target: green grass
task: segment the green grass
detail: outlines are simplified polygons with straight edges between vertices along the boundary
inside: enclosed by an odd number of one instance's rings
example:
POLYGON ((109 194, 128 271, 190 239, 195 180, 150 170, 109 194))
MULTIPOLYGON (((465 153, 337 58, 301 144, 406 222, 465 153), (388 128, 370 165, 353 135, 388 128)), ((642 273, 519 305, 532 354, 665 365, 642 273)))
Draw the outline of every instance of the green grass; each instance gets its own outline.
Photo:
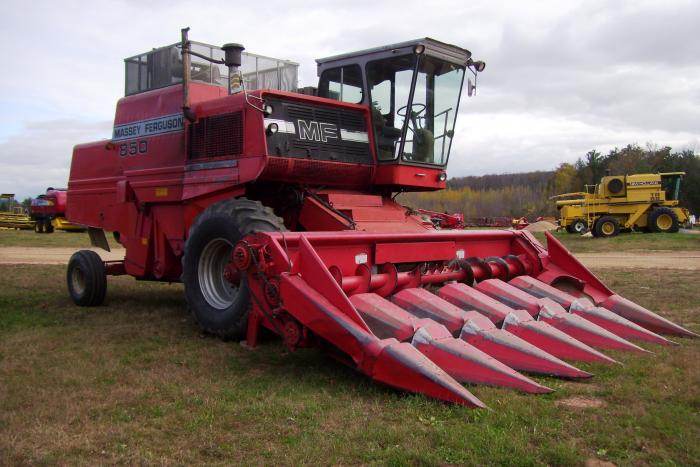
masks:
MULTIPOLYGON (((90 247, 90 240, 87 232, 76 232, 56 231, 51 234, 38 234, 31 230, 3 230, 0 230, 0 247, 14 247, 18 246, 37 247, 90 247)), ((118 246, 109 232, 106 236, 111 247, 118 246)))
MULTIPOLYGON (((91 309, 73 307, 64 289, 62 266, 0 266, 0 465, 33 464, 371 464, 572 465, 593 458, 625 465, 663 464, 689 465, 700 458, 700 341, 681 340, 682 346, 671 348, 653 347, 654 357, 610 352, 625 366, 578 365, 597 374, 589 382, 575 382, 550 378, 534 378, 557 390, 551 395, 535 396, 485 387, 469 387, 492 411, 478 411, 445 404, 381 387, 312 348, 289 353, 275 338, 269 338, 256 351, 201 335, 186 313, 180 285, 138 282, 128 277, 110 278, 107 305, 91 309), (574 398, 594 406, 576 408, 567 403, 574 398)), ((698 332, 697 278, 691 271, 603 271, 599 276, 618 291, 698 332)))
MULTIPOLYGON (((655 233, 624 233, 612 238, 602 238, 586 237, 576 234, 569 234, 565 232, 553 232, 556 238, 561 241, 572 253, 607 252, 653 250, 690 251, 700 251, 700 234, 680 233, 673 234, 655 233)), ((541 243, 546 244, 544 233, 537 232, 533 233, 541 243)))
MULTIPOLYGON (((611 238, 593 238, 562 232, 554 232, 555 236, 567 246, 573 253, 590 252, 624 251, 645 250, 700 250, 700 234, 689 234, 685 233, 671 234, 652 234, 632 233, 624 234, 611 238)), ((32 231, 0 230, 0 247, 22 246, 35 247, 90 247, 90 241, 87 232, 67 232, 57 231, 52 234, 37 234, 32 231)), ((110 234, 106 234, 111 247, 119 247, 110 234)), ((544 233, 533 233, 544 244, 544 233)))

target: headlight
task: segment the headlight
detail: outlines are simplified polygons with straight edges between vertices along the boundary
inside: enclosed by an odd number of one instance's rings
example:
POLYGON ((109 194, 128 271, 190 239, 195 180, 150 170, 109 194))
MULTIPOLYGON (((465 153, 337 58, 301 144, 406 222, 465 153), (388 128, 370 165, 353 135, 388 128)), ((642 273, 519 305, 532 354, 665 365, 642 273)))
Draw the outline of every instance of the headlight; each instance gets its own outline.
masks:
POLYGON ((264 112, 265 116, 270 116, 273 112, 273 106, 269 104, 266 104, 264 107, 264 112))
POLYGON ((441 172, 438 177, 438 181, 442 182, 446 181, 447 177, 446 172, 441 172))

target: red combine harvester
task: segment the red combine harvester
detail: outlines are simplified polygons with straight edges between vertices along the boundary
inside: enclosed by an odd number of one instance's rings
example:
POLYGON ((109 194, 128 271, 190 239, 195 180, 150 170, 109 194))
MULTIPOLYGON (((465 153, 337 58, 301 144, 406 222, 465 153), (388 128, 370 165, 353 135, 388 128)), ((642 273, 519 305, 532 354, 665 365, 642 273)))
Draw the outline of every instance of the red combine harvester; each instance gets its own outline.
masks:
POLYGON ((44 194, 32 200, 30 212, 32 220, 34 221, 34 229, 36 233, 53 233, 55 229, 70 231, 85 231, 83 226, 72 224, 65 219, 65 215, 67 202, 67 190, 49 187, 44 194))
POLYGON ((319 88, 296 91, 296 64, 244 53, 241 45, 229 44, 219 48, 189 41, 184 29, 181 42, 126 59, 126 95, 117 106, 112 140, 76 146, 72 161, 67 212, 69 221, 87 225, 93 245, 108 248, 104 231, 111 232, 126 249, 124 261, 104 263, 94 251, 78 251, 70 260, 67 275, 69 293, 77 305, 99 305, 105 298, 107 275, 129 274, 142 280, 183 281, 188 306, 202 330, 227 339, 244 339, 254 347, 261 327, 278 334, 289 348, 317 346, 377 381, 401 389, 468 406, 484 406, 461 383, 490 384, 535 393, 551 391, 517 371, 573 378, 591 377, 563 360, 616 362, 600 350, 646 351, 626 339, 671 345, 656 332, 686 337, 695 334, 613 293, 549 235, 547 250, 526 231, 444 231, 392 200, 397 192, 443 189, 464 77, 471 95, 484 62, 473 61, 470 51, 427 38, 318 60, 319 88))

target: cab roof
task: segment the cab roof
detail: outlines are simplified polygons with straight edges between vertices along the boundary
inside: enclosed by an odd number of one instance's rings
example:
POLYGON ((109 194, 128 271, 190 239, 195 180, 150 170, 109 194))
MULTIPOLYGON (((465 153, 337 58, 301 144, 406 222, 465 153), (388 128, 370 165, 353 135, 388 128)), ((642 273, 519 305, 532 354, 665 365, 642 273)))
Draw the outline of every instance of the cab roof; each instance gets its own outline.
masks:
POLYGON ((388 52, 392 54, 405 53, 410 53, 414 52, 416 47, 420 45, 424 46, 424 53, 450 62, 464 67, 472 54, 469 50, 453 45, 441 42, 431 38, 422 38, 409 41, 367 49, 354 52, 341 54, 315 60, 319 66, 323 66, 337 62, 346 62, 358 57, 375 56, 385 56, 388 52))

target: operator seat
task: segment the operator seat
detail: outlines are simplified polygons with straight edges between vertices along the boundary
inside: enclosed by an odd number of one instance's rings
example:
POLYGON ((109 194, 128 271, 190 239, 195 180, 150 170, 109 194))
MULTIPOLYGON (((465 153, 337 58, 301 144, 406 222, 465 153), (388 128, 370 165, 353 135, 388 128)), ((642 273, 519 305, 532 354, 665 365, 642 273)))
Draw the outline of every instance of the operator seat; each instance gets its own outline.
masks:
POLYGON ((401 130, 392 126, 386 124, 384 117, 376 106, 372 105, 372 120, 378 147, 378 154, 377 156, 379 160, 392 160, 394 157, 394 149, 396 141, 401 137, 401 130))
POLYGON ((423 128, 415 129, 413 151, 413 160, 418 162, 433 163, 434 161, 434 135, 430 130, 423 128))

